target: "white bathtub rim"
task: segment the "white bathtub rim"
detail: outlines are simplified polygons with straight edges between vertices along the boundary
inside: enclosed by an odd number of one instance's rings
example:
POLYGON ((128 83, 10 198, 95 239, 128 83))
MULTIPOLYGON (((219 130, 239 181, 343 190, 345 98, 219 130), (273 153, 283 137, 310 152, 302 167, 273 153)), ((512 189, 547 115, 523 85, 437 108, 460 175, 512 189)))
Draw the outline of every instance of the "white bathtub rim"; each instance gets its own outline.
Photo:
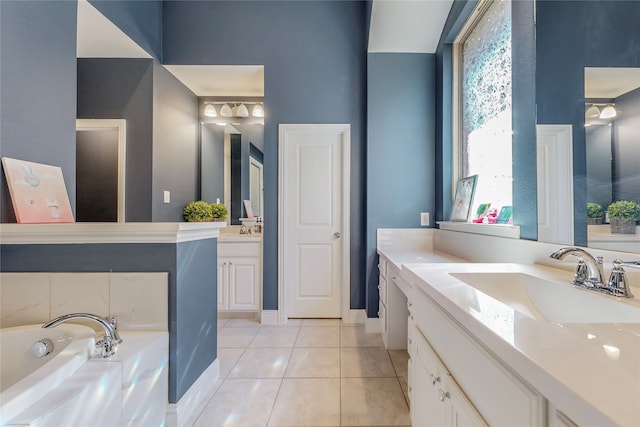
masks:
MULTIPOLYGON (((95 331, 87 326, 71 324, 57 326, 56 329, 72 333, 75 337, 62 352, 44 365, 23 378, 7 389, 0 393, 0 425, 4 424, 37 401, 67 379, 74 372, 87 362, 94 353, 95 343, 95 331), (65 357, 57 357, 61 355, 65 357)), ((41 328, 40 324, 7 328, 3 330, 13 330, 41 328)))

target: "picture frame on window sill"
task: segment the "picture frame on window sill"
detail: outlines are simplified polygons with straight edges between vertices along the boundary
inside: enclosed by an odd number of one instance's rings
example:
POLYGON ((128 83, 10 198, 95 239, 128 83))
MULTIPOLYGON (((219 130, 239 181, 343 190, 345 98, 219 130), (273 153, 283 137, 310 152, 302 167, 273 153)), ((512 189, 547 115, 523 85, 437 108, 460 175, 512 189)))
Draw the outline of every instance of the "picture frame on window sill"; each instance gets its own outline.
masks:
POLYGON ((456 190, 451 213, 450 221, 455 222, 468 222, 470 210, 473 203, 478 175, 474 175, 469 177, 461 178, 457 183, 456 190))

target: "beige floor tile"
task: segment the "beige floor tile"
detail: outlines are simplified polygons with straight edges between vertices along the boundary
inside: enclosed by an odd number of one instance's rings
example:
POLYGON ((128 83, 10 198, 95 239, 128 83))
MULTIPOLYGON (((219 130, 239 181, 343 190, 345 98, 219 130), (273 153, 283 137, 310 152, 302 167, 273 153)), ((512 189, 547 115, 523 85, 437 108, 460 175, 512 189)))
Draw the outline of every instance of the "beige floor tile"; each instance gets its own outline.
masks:
POLYGON ((229 320, 230 319, 224 319, 218 318, 217 323, 217 327, 220 328, 224 326, 229 320))
POLYGON ((218 329, 218 348, 244 348, 248 346, 261 328, 254 327, 245 327, 229 328, 223 327, 218 329))
POLYGON ((398 379, 400 383, 404 396, 408 406, 410 407, 410 400, 409 396, 408 385, 406 379, 402 377, 399 377, 398 379))
POLYGON ((380 333, 366 333, 364 326, 345 326, 341 328, 341 347, 385 347, 380 333))
POLYGON ((303 319, 302 326, 332 326, 339 327, 341 324, 341 319, 303 319))
POLYGON ((336 426, 340 424, 340 379, 284 379, 274 406, 269 422, 269 426, 336 426))
POLYGON ((395 378, 396 374, 387 351, 383 348, 368 348, 363 347, 359 348, 341 348, 341 377, 386 377, 395 378))
POLYGON ((217 351, 217 356, 220 363, 220 378, 226 378, 231 370, 239 360, 245 350, 244 348, 219 348, 217 351))
POLYGON ((247 348, 244 352, 229 374, 228 378, 283 378, 291 353, 292 348, 247 348))
POLYGON ((227 379, 214 395, 195 423, 193 427, 207 427, 220 426, 231 427, 266 426, 281 383, 280 379, 227 379))
POLYGON ((408 407, 402 393, 398 378, 341 378, 341 424, 347 426, 403 425, 411 425, 408 407))
POLYGON ((298 336, 295 346, 298 347, 340 347, 340 327, 316 326, 305 326, 303 325, 298 336))
POLYGON ((291 328, 275 326, 263 326, 249 345, 249 347, 293 347, 299 332, 299 328, 291 328))
POLYGON ((311 378, 331 378, 340 376, 340 349, 336 348, 294 348, 284 377, 311 378))
POLYGON ((286 323, 283 324, 283 326, 298 326, 298 327, 302 325, 304 319, 300 319, 290 318, 291 319, 287 319, 286 323))
POLYGON ((227 323, 223 326, 228 327, 257 327, 261 326, 260 322, 259 321, 255 319, 239 318, 234 318, 230 319, 227 319, 227 323))
POLYGON ((400 377, 404 377, 407 373, 408 365, 409 353, 405 350, 388 350, 388 352, 395 370, 396 372, 396 376, 400 377))

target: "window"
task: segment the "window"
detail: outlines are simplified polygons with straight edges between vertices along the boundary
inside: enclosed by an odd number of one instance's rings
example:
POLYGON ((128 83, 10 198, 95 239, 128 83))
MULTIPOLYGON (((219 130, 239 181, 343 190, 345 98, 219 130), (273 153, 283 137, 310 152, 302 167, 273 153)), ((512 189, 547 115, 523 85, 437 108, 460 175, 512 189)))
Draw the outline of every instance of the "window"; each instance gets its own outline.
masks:
POLYGON ((479 175, 474 204, 489 203, 496 208, 512 205, 512 94, 511 39, 511 1, 496 0, 489 2, 481 2, 472 15, 456 40, 454 50, 454 67, 457 86, 454 90, 455 119, 454 133, 454 182, 463 176, 479 175))

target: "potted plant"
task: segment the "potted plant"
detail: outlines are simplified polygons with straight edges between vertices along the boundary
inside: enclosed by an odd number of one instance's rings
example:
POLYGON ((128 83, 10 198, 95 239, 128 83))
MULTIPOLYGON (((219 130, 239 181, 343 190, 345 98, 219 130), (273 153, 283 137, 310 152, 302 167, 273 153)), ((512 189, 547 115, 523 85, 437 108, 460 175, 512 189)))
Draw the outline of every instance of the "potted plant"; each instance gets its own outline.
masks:
POLYGON ((636 230, 636 221, 640 219, 640 204, 632 201, 620 200, 609 205, 607 211, 610 222, 612 233, 625 234, 635 234, 636 230))
POLYGON ((200 200, 201 201, 193 201, 186 205, 183 210, 183 216, 186 222, 204 222, 213 220, 213 216, 211 206, 210 204, 204 201, 200 200))
POLYGON ((596 203, 588 202, 587 205, 587 216, 589 225, 595 225, 602 224, 602 221, 604 214, 602 205, 596 203))
POLYGON ((220 203, 213 203, 210 205, 212 213, 213 221, 221 222, 226 220, 228 213, 228 211, 225 205, 220 203))

